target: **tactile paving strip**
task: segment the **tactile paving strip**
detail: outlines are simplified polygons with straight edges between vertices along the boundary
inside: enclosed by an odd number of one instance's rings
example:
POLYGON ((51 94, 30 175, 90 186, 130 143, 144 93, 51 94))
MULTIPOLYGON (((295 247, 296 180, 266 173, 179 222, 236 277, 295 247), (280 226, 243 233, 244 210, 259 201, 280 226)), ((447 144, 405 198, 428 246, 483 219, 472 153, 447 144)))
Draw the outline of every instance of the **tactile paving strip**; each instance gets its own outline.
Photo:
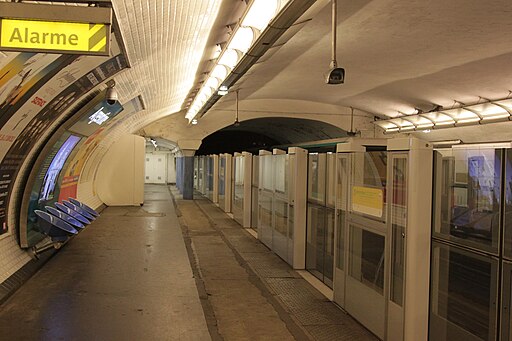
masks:
POLYGON ((293 278, 297 278, 300 276, 270 251, 266 253, 245 253, 241 255, 254 272, 256 272, 260 277, 265 278, 285 278, 289 277, 293 278))
POLYGON ((306 330, 312 335, 314 336, 315 340, 322 341, 344 340, 357 341, 379 340, 367 331, 360 325, 354 321, 351 323, 343 324, 342 326, 338 325, 321 325, 305 326, 306 330))
POLYGON ((273 294, 278 295, 289 295, 292 293, 300 298, 304 298, 307 300, 327 300, 325 297, 318 293, 315 293, 311 286, 300 277, 294 278, 269 278, 266 280, 268 288, 273 294))
POLYGON ((347 319, 347 317, 340 309, 335 307, 331 302, 316 302, 303 304, 305 303, 300 302, 291 309, 291 313, 300 321, 303 326, 314 325, 344 325, 343 321, 347 319))
POLYGON ((248 233, 242 229, 238 228, 239 229, 234 229, 222 230, 222 232, 226 238, 239 253, 253 253, 258 252, 260 253, 265 252, 269 252, 269 249, 260 242, 252 237, 248 239, 248 233))

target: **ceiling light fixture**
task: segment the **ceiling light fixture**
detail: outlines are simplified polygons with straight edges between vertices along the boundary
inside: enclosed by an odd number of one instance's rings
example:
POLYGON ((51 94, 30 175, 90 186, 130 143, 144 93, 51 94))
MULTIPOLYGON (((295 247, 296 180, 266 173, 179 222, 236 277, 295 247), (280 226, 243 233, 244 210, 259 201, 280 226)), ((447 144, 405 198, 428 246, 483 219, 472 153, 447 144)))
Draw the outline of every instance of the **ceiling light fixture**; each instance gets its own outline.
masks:
POLYGON ((383 129, 385 134, 416 131, 425 131, 433 129, 437 129, 481 124, 512 120, 512 99, 507 98, 500 100, 489 100, 484 103, 473 104, 445 110, 439 107, 435 111, 427 112, 421 112, 417 114, 403 116, 386 120, 375 121, 374 124, 383 129))
POLYGON ((216 44, 215 48, 214 53, 213 59, 217 59, 220 55, 222 51, 221 45, 220 44, 216 44))
POLYGON ((226 43, 218 58, 215 62, 215 66, 209 74, 201 89, 190 106, 185 117, 191 122, 194 118, 202 116, 219 98, 218 91, 220 86, 231 87, 272 45, 301 14, 316 1, 310 0, 253 0, 249 4, 241 20, 233 29, 230 40, 226 43), (210 86, 216 82, 218 86, 210 86), (272 20, 273 26, 268 25, 272 20), (209 80, 215 77, 215 81, 209 80))
POLYGON ((224 85, 220 86, 218 92, 217 90, 217 94, 220 96, 223 96, 228 94, 228 87, 224 85))
POLYGON ((219 86, 247 52, 258 36, 262 29, 266 28, 268 24, 282 6, 277 7, 280 2, 286 3, 288 1, 283 1, 275 0, 271 1, 265 0, 254 0, 249 6, 240 24, 235 27, 231 36, 223 51, 218 54, 218 58, 215 66, 209 75, 205 84, 217 83, 210 92, 209 89, 201 94, 204 96, 196 96, 194 102, 197 106, 192 105, 187 112, 186 117, 190 123, 197 115, 200 109, 207 101, 211 94, 217 92, 219 86), (210 81, 215 78, 214 82, 210 81))
POLYGON ((458 145, 463 143, 462 140, 458 139, 453 139, 455 140, 449 140, 433 141, 431 142, 434 148, 446 148, 451 147, 455 145, 458 145))

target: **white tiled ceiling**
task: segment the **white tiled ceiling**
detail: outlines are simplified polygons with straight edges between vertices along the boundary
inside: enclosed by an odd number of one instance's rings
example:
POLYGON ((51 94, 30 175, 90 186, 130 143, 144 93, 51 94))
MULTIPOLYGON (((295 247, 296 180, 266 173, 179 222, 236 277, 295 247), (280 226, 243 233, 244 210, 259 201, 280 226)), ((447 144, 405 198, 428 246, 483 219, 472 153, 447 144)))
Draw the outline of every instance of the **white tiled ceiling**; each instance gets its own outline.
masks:
POLYGON ((131 115, 109 132, 101 142, 99 147, 105 151, 122 133, 134 133, 156 120, 179 111, 194 82, 207 40, 219 10, 221 0, 182 0, 178 1, 164 0, 112 0, 114 8, 120 27, 132 67, 115 77, 121 104, 142 93, 147 110, 131 115))
POLYGON ((144 120, 147 124, 154 120, 179 111, 184 100, 192 86, 209 35, 219 10, 221 0, 113 0, 113 6, 118 19, 132 68, 125 71, 115 78, 121 102, 125 102, 142 93, 146 106, 144 120))

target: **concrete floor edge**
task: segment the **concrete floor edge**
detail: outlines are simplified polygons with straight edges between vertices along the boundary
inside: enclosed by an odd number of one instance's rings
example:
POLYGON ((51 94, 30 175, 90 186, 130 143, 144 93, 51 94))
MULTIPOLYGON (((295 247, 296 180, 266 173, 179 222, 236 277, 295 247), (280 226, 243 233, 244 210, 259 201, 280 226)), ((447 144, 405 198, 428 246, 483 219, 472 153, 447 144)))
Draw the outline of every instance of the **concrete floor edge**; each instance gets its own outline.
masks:
POLYGON ((182 218, 182 214, 177 203, 176 202, 175 195, 171 189, 171 187, 167 187, 172 198, 172 200, 181 228, 187 252, 194 277, 199 297, 206 321, 209 333, 213 341, 221 341, 225 339, 220 334, 217 327, 217 320, 212 306, 208 298, 208 295, 206 291, 196 256, 193 247, 192 239, 190 238, 188 228, 186 224, 182 218))

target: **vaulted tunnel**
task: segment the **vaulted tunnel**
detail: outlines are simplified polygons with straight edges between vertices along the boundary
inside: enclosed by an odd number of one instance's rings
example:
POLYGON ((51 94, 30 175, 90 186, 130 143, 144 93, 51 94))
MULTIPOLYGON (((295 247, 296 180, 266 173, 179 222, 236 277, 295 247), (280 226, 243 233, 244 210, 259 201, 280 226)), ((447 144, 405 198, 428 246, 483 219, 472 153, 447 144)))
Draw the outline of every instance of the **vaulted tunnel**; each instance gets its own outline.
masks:
POLYGON ((320 121, 304 119, 276 117, 266 118, 252 119, 228 126, 204 138, 200 148, 197 152, 197 155, 202 155, 248 151, 257 154, 260 149, 264 149, 271 150, 272 148, 279 147, 291 146, 306 142, 332 139, 346 137, 347 133, 343 130, 330 124, 320 121))

